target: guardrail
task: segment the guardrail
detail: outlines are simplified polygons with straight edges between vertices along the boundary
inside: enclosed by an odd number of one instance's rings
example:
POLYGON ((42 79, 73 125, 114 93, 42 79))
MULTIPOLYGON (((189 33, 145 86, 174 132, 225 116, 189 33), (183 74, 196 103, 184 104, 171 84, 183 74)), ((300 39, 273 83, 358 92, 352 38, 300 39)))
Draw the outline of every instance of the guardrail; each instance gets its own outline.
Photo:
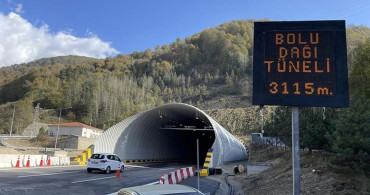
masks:
POLYGON ((11 135, 11 136, 8 134, 0 134, 0 139, 7 138, 32 138, 36 136, 30 136, 16 135, 18 134, 14 135, 11 135))
POLYGON ((255 136, 253 137, 252 135, 252 143, 260 143, 262 144, 275 146, 282 147, 286 147, 285 143, 280 140, 279 138, 273 137, 265 137, 255 136))

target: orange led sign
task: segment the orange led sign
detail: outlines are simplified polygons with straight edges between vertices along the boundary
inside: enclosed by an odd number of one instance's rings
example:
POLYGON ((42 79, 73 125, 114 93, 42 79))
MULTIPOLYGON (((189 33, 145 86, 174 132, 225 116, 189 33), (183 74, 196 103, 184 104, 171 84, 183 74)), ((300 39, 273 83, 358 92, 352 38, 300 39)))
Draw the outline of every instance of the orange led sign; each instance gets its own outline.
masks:
POLYGON ((346 50, 345 29, 344 21, 314 21, 310 22, 255 22, 254 59, 254 75, 253 104, 260 105, 277 105, 300 106, 321 106, 344 107, 348 107, 348 91, 347 68, 346 50))

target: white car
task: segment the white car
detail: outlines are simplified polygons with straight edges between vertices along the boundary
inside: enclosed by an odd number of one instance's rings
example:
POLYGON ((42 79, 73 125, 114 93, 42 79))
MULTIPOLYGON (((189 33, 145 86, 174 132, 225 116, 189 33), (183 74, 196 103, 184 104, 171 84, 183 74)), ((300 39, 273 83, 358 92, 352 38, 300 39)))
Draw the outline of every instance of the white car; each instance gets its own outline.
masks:
POLYGON ((90 173, 94 170, 104 171, 104 172, 108 174, 112 171, 118 171, 118 169, 121 173, 124 169, 124 164, 117 155, 109 153, 95 153, 88 159, 87 168, 87 172, 90 173))

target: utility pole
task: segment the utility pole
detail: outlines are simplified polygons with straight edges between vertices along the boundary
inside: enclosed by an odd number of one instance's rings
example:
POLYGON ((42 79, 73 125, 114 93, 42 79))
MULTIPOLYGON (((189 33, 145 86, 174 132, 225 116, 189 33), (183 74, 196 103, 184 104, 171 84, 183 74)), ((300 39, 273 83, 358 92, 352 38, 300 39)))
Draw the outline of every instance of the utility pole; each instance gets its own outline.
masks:
POLYGON ((18 119, 17 130, 18 131, 16 131, 18 136, 19 136, 19 132, 18 134, 19 130, 19 127, 20 123, 18 119))
POLYGON ((91 111, 90 123, 90 127, 92 124, 93 112, 91 111))
POLYGON ((197 182, 198 190, 200 190, 200 173, 199 169, 200 171, 199 166, 199 138, 197 138, 197 182))
POLYGON ((55 149, 57 145, 57 140, 59 135, 60 129, 60 123, 61 113, 63 109, 69 109, 73 107, 68 107, 70 108, 59 108, 59 116, 58 120, 57 133, 55 143, 55 149))
POLYGON ((14 119, 15 113, 15 105, 13 105, 13 112, 11 124, 10 132, 10 136, 12 136, 12 132, 14 119))

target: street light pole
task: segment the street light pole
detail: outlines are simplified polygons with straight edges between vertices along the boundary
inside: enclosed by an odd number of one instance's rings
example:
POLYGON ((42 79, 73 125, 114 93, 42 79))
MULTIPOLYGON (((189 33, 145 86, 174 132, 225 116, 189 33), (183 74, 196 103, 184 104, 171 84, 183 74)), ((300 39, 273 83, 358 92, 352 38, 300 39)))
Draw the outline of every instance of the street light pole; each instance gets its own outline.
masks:
POLYGON ((69 107, 67 108, 59 108, 59 116, 58 123, 57 132, 55 144, 55 149, 57 145, 57 140, 59 135, 60 129, 60 123, 61 113, 63 109, 69 109, 73 107, 69 107))
POLYGON ((197 182, 198 190, 200 190, 200 177, 199 179, 200 175, 199 162, 199 138, 197 138, 196 142, 197 140, 197 182))
POLYGON ((59 116, 57 129, 57 133, 55 143, 55 149, 57 145, 57 141, 59 133, 60 123, 61 113, 62 109, 60 107, 59 112, 59 116))
POLYGON ((10 136, 12 136, 13 125, 15 112, 15 106, 14 104, 13 110, 13 114, 11 123, 10 136))

